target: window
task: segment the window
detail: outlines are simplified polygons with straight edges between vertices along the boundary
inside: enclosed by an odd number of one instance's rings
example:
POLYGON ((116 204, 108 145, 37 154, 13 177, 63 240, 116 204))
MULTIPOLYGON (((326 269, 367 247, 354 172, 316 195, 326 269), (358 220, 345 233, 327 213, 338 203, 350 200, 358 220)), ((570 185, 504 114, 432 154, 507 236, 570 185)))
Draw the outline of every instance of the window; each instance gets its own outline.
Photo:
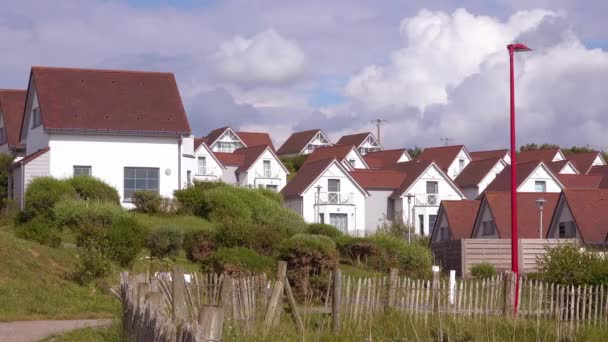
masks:
POLYGON ((439 238, 440 241, 444 241, 449 240, 449 236, 446 228, 445 227, 441 227, 440 229, 439 238))
POLYGON ((278 186, 276 185, 272 185, 268 184, 270 185, 266 185, 266 189, 267 189, 277 192, 278 190, 278 186))
POLYGON ((559 225, 559 238, 573 238, 576 236, 575 229, 575 225, 573 221, 568 221, 566 222, 560 222, 559 225))
POLYGON ((485 236, 494 235, 495 231, 494 226, 494 222, 492 221, 483 221, 482 224, 482 235, 485 236))
POLYGON ((6 130, 5 127, 1 127, 3 128, 0 128, 0 145, 6 144, 7 142, 6 130))
POLYGON ((437 215, 429 215, 429 227, 430 231, 429 235, 432 235, 435 225, 437 217, 437 215))
POLYGON ((340 185, 340 180, 338 179, 329 179, 328 182, 328 202, 333 203, 338 203, 339 201, 340 185))
POLYGON ((460 159, 458 160, 459 164, 459 172, 460 172, 464 169, 465 165, 465 161, 464 159, 460 159))
POLYGON ((32 111, 32 128, 34 128, 40 126, 42 123, 40 110, 39 106, 32 111))
POLYGON ((325 218, 324 213, 320 213, 319 216, 319 222, 322 224, 326 223, 325 222, 325 218))
POLYGON ((356 160, 352 159, 351 159, 348 161, 350 165, 354 168, 356 168, 356 160))
POLYGON ((334 213, 330 213, 330 225, 334 226, 335 227, 339 230, 343 232, 348 232, 348 216, 347 214, 339 213, 341 214, 334 213))
POLYGON ((87 176, 91 176, 92 174, 92 167, 90 166, 79 166, 75 165, 74 167, 73 165, 73 175, 76 176, 83 175, 87 176))
POLYGON ((271 177, 271 161, 269 160, 263 160, 263 171, 264 177, 269 178, 271 177))
POLYGON ((186 183, 188 187, 191 186, 192 182, 191 171, 189 170, 187 170, 187 178, 186 183))
POLYGON ((141 190, 153 191, 154 192, 159 193, 159 168, 133 167, 124 167, 124 201, 130 201, 134 192, 141 190))
POLYGON ((430 205, 438 205, 438 195, 437 197, 438 191, 438 182, 436 181, 427 181, 426 183, 427 199, 427 204, 430 205))
POLYGON ((546 181, 535 181, 535 192, 546 192, 546 181))
POLYGON ((424 232, 424 215, 418 215, 419 225, 420 231, 420 235, 425 235, 424 232))
POLYGON ((206 157, 198 157, 198 161, 197 159, 198 164, 198 168, 197 173, 200 175, 207 175, 206 162, 206 157))

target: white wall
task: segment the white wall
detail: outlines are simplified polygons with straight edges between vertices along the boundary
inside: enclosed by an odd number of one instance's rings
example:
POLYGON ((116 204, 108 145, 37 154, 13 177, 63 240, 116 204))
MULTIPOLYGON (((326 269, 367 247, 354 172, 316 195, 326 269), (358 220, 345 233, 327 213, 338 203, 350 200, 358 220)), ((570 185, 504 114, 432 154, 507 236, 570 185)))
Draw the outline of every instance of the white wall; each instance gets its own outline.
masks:
POLYGON ((473 235, 472 233, 473 238, 499 238, 498 232, 494 229, 494 234, 490 235, 482 235, 483 231, 482 226, 482 222, 487 221, 494 221, 491 212, 485 201, 480 208, 481 213, 475 225, 473 235))
POLYGON ((238 167, 229 165, 227 167, 226 165, 223 171, 222 177, 222 181, 223 181, 228 184, 239 185, 238 181, 237 183, 236 171, 238 167))
POLYGON ((365 218, 366 222, 365 226, 366 230, 366 236, 375 233, 378 227, 392 220, 387 219, 387 213, 389 206, 389 196, 392 194, 393 190, 368 190, 370 196, 365 199, 365 218))
MULTIPOLYGON (((7 143, 0 145, 0 153, 9 153, 10 151, 9 147, 8 146, 8 138, 6 142, 7 143)), ((4 127, 4 120, 2 111, 0 109, 0 132, 4 127)), ((5 133, 7 133, 6 131, 5 133)), ((12 131, 11 133, 13 133, 12 131)))
MULTIPOLYGON (((483 192, 487 187, 496 177, 500 172, 502 172, 506 165, 502 163, 498 162, 482 180, 478 185, 478 191, 477 195, 483 192)), ((474 199, 478 196, 473 197, 475 198, 468 198, 470 199, 474 199)), ((509 162, 510 164, 510 159, 509 162)))
MULTIPOLYGON (((181 179, 183 188, 187 183, 187 175, 189 170, 193 181, 194 180, 207 181, 217 181, 222 180, 223 174, 223 168, 216 160, 205 146, 201 145, 197 151, 189 155, 183 155, 187 152, 182 152, 182 175, 181 179), (206 174, 199 174, 198 163, 198 157, 205 157, 206 161, 206 174)), ((182 147, 183 151, 191 150, 189 143, 186 139, 183 143, 182 147)))
MULTIPOLYGON (((178 189, 178 180, 179 176, 178 163, 179 156, 178 149, 179 137, 140 137, 93 135, 77 135, 53 134, 50 138, 50 174, 55 177, 61 178, 73 176, 73 165, 92 166, 92 175, 105 181, 117 189, 122 201, 124 192, 124 167, 144 167, 159 168, 159 188, 161 196, 172 197, 174 189, 178 189)), ((124 206, 131 206, 125 202, 124 206)))
POLYGON ((578 173, 570 164, 566 164, 560 171, 559 174, 578 174, 578 173))
POLYGON ((302 198, 289 198, 284 200, 284 206, 292 210, 301 216, 302 216, 302 198))
MULTIPOLYGON (((359 154, 357 154, 353 148, 347 155, 345 158, 346 163, 352 167, 356 169, 368 169, 365 165, 363 160, 361 159, 359 154), (352 160, 354 163, 349 162, 352 160)), ((345 167, 349 167, 347 166, 345 165, 345 167)))
POLYGON ((24 204, 23 199, 24 201, 23 180, 23 172, 22 165, 11 170, 9 177, 9 181, 12 186, 12 198, 18 206, 19 208, 23 208, 24 204))
MULTIPOLYGON (((33 109, 38 108, 39 106, 37 96, 34 88, 31 91, 31 105, 27 105, 28 112, 24 115, 28 118, 24 120, 23 126, 27 127, 27 141, 22 142, 26 144, 26 149, 25 156, 29 155, 45 147, 49 146, 49 135, 45 131, 43 125, 40 125, 32 129, 32 120, 31 120, 33 109)), ((40 114, 44 117, 44 112, 40 114)))
POLYGON ((246 186, 257 187, 261 186, 265 188, 269 185, 277 185, 277 191, 280 191, 285 186, 287 178, 287 173, 283 168, 280 162, 272 153, 269 149, 266 149, 254 164, 250 167, 248 171, 240 174, 240 186, 246 186), (271 169, 270 178, 264 177, 264 160, 270 161, 271 169))
POLYGON ((464 160, 464 164, 463 169, 469 164, 471 160, 470 159, 463 148, 458 154, 454 161, 452 163, 448 168, 448 173, 447 171, 448 176, 452 179, 455 179, 462 170, 460 168, 459 164, 459 160, 464 160))
POLYGON ((519 192, 535 192, 535 181, 546 181, 546 192, 554 193, 558 193, 562 190, 560 186, 545 168, 540 165, 530 176, 530 177, 521 184, 517 190, 519 192))
MULTIPOLYGON (((598 155, 594 160, 591 166, 606 165, 603 159, 598 155)), ((578 170, 581 171, 583 170, 578 170)))
POLYGON ((410 161, 412 159, 408 157, 410 156, 405 152, 404 152, 397 161, 397 163, 410 161))

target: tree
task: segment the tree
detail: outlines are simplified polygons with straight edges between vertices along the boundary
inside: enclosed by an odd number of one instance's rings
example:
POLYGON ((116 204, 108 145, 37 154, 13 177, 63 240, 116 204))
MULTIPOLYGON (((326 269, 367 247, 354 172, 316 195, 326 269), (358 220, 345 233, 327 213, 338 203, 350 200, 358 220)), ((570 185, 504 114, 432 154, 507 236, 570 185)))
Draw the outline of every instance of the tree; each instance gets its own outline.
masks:
POLYGON ((559 146, 554 144, 544 143, 540 145, 539 145, 535 143, 531 143, 523 145, 519 148, 520 152, 536 150, 541 150, 555 148, 559 148, 559 146))
MULTIPOLYGON (((14 157, 13 155, 4 153, 0 153, 0 195, 3 199, 7 198, 8 194, 8 184, 9 166, 13 163, 14 157)), ((3 202, 0 206, 1 207, 5 206, 3 202)))
POLYGON ((417 159, 417 157, 421 154, 422 150, 423 149, 417 146, 412 147, 414 148, 408 148, 406 149, 408 153, 412 159, 417 159))

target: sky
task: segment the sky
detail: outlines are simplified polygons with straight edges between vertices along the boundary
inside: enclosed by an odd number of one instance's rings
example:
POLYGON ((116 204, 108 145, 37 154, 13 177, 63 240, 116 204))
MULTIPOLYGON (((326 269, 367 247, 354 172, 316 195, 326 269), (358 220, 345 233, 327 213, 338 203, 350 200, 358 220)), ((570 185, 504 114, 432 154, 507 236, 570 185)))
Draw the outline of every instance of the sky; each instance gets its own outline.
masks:
POLYGON ((248 0, 94 0, 0 1, 0 88, 26 88, 31 65, 174 72, 194 135, 203 136, 214 128, 229 125, 238 130, 268 131, 278 147, 293 131, 320 128, 335 142, 344 134, 375 131, 374 119, 384 119, 381 138, 385 148, 438 146, 447 137, 452 144, 465 144, 472 150, 509 147, 509 57, 505 45, 515 41, 525 43, 535 51, 515 55, 518 143, 553 143, 565 146, 582 145, 608 150, 608 106, 606 86, 608 79, 608 26, 603 15, 608 12, 608 1, 527 0, 462 1, 430 0, 344 0, 270 1, 248 0))

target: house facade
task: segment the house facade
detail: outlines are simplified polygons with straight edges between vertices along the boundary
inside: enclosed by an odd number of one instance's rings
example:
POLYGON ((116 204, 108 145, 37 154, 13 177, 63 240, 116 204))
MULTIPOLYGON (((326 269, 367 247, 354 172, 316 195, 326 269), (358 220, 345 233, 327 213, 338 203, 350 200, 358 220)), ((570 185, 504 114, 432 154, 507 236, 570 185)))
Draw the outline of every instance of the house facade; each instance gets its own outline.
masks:
POLYGON ((316 162, 322 160, 330 159, 334 158, 340 161, 346 169, 350 170, 359 169, 367 169, 369 168, 363 156, 358 151, 354 145, 343 145, 338 144, 328 147, 319 147, 309 155, 304 164, 316 162))
POLYGON ((279 192, 286 184, 288 171, 270 146, 260 145, 259 146, 240 148, 231 153, 216 152, 214 155, 224 167, 223 171, 222 180, 227 183, 239 186, 253 188, 263 188, 273 190, 279 192))
POLYGON ((25 150, 25 146, 20 144, 20 132, 23 119, 24 106, 27 91, 23 90, 16 90, 9 89, 5 90, 0 90, 0 153, 5 153, 12 154, 19 158, 24 156, 25 150))
POLYGON ((442 201, 439 209, 435 227, 431 236, 431 243, 436 242, 462 239, 469 238, 471 236, 481 201, 479 200, 462 200, 458 201, 442 201))
POLYGON ((570 239, 574 238, 587 245, 606 245, 608 236, 608 200, 608 189, 588 189, 586 190, 564 190, 560 195, 556 209, 553 215, 548 233, 548 238, 565 239, 570 239))
POLYGON ((434 161, 438 167, 440 167, 442 171, 448 175, 451 179, 455 179, 466 167, 472 160, 469 153, 464 145, 453 145, 451 146, 446 146, 425 148, 416 160, 434 161))
POLYGON ((364 132, 366 133, 361 133, 349 135, 342 136, 336 144, 347 145, 354 145, 360 154, 364 156, 368 153, 380 151, 384 150, 383 148, 374 135, 369 132, 364 132))
POLYGON ((182 174, 181 179, 183 187, 191 185, 194 180, 203 181, 222 181, 224 173, 226 169, 222 163, 216 158, 214 154, 202 139, 195 138, 192 136, 182 138, 182 174))
MULTIPOLYGON (((564 187, 556 176, 543 162, 536 161, 517 164, 517 192, 544 192, 559 193, 564 187)), ((510 191, 510 166, 506 166, 487 187, 485 191, 510 191)))
POLYGON ((319 129, 297 132, 293 133, 282 145, 277 152, 278 155, 282 157, 290 157, 298 155, 307 155, 312 153, 316 149, 320 147, 328 147, 333 145, 326 135, 319 129))
POLYGON ((494 158, 490 159, 471 161, 453 182, 459 186, 461 190, 465 195, 467 199, 472 200, 477 198, 506 166, 507 165, 502 158, 494 158))

